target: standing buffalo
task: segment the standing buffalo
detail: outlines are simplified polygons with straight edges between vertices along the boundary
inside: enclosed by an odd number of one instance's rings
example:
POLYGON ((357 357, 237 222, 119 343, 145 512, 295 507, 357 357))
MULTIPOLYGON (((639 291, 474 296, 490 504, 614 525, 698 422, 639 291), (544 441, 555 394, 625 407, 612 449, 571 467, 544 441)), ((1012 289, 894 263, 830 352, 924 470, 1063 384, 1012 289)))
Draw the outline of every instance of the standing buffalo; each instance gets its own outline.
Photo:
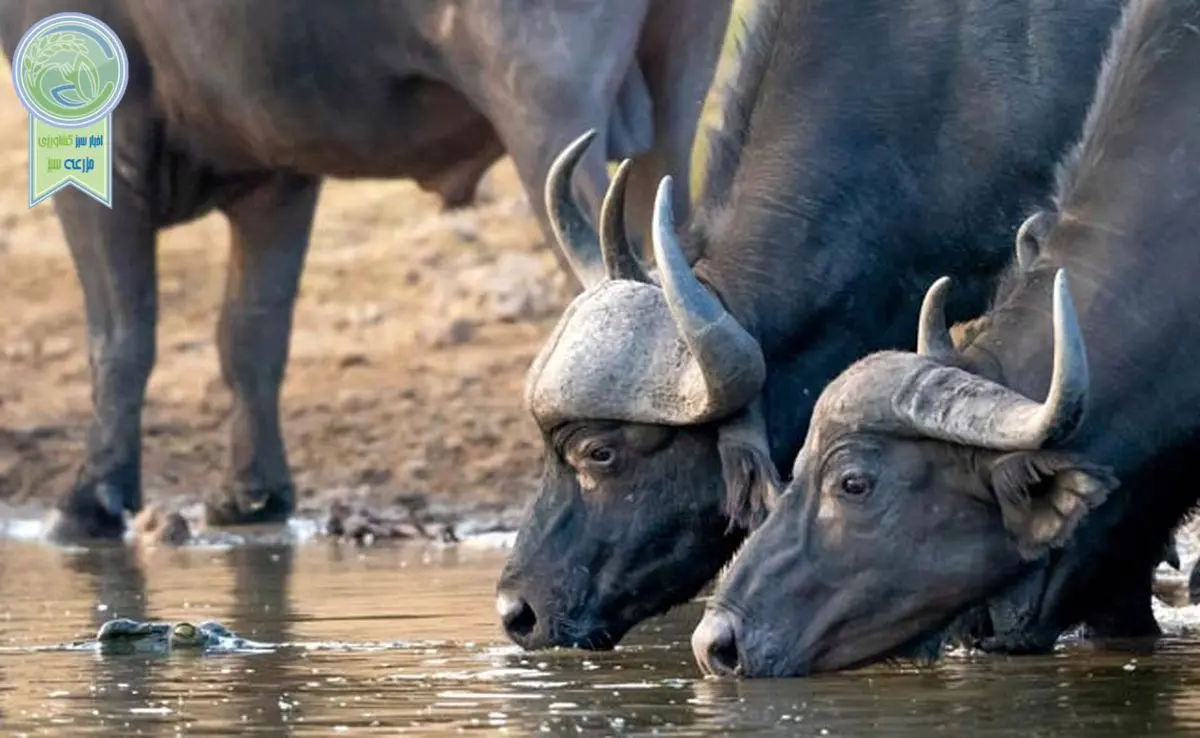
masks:
POLYGON ((1200 323, 1200 251, 1195 244, 1200 225, 1200 0, 1131 0, 1112 40, 1082 134, 1058 170, 1054 207, 1033 215, 1020 230, 1015 267, 998 289, 993 308, 950 338, 942 309, 950 280, 942 278, 927 292, 921 313, 917 353, 880 352, 854 363, 821 393, 789 488, 763 526, 751 536, 718 589, 692 639, 698 660, 707 671, 762 676, 801 675, 856 666, 903 652, 912 644, 936 636, 957 613, 1015 590, 1023 599, 1028 649, 1047 649, 1064 629, 1079 622, 1104 635, 1158 634, 1151 610, 1151 570, 1174 526, 1197 500, 1193 475, 1200 444, 1200 323))
MULTIPOLYGON (((498 584, 497 607, 509 637, 526 648, 560 645, 611 648, 637 622, 691 598, 718 573, 758 517, 775 481, 801 446, 816 394, 843 367, 871 350, 908 345, 915 327, 916 294, 939 273, 956 272, 964 281, 956 313, 982 312, 991 282, 1007 260, 1013 231, 1026 213, 1050 194, 1055 163, 1078 131, 1121 0, 1016 0, 1000 3, 909 0, 766 0, 757 9, 696 212, 677 237, 669 180, 659 191, 653 240, 659 274, 654 278, 639 266, 619 233, 619 195, 599 236, 575 213, 563 181, 551 175, 546 198, 566 251, 587 253, 603 240, 605 268, 579 272, 588 289, 570 305, 527 375, 526 401, 545 438, 545 468, 541 486, 498 584), (690 267, 684 251, 700 256, 690 267)), ((565 152, 554 174, 568 178, 585 140, 565 152)))
MULTIPOLYGON (((723 37, 730 0, 622 0, 613 2, 462 0, 320 2, 215 0, 200 3, 139 0, 2 0, 0 34, 9 60, 22 34, 37 20, 59 11, 86 12, 108 24, 124 43, 130 63, 128 90, 115 114, 112 210, 71 189, 56 195, 55 205, 77 267, 85 298, 95 414, 77 484, 58 501, 54 538, 114 537, 123 533, 123 511, 141 508, 140 421, 146 386, 155 359, 156 290, 155 243, 158 230, 220 209, 230 221, 232 253, 218 331, 222 376, 233 394, 231 482, 205 506, 210 524, 279 521, 293 511, 295 494, 277 417, 294 305, 322 177, 407 177, 440 194, 448 207, 468 202, 485 170, 507 151, 529 192, 540 195, 551 161, 564 144, 589 127, 603 131, 604 147, 593 151, 577 184, 595 212, 608 182, 605 160, 638 155, 630 201, 643 204, 630 225, 647 229, 653 188, 664 172, 687 177, 692 140, 723 37)), ((601 256, 581 249, 572 256, 584 270, 601 256)), ((546 223, 540 197, 532 197, 538 216, 546 223)))

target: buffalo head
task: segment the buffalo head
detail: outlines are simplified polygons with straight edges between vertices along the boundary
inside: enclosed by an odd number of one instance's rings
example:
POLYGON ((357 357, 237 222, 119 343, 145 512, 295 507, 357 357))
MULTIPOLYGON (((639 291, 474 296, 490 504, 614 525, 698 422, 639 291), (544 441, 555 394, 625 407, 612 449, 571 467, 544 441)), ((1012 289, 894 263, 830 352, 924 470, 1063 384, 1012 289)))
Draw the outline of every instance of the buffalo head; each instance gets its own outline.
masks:
POLYGON ((1047 398, 1040 404, 1007 387, 957 367, 942 312, 948 279, 938 280, 925 296, 916 353, 882 352, 863 358, 826 387, 819 399, 790 484, 766 520, 738 554, 693 636, 693 650, 703 670, 719 674, 786 676, 850 668, 901 654, 944 631, 954 616, 1000 592, 1050 549, 1062 545, 1088 511, 1103 502, 1116 483, 1107 471, 1074 454, 1052 450, 1080 426, 1090 389, 1086 351, 1063 270, 1057 271, 1053 288, 1053 373, 1047 398))
POLYGON ((589 131, 564 150, 551 170, 546 191, 547 209, 559 243, 586 289, 566 310, 528 372, 524 398, 545 439, 545 462, 542 483, 499 582, 497 607, 509 637, 528 649, 555 645, 610 648, 637 622, 688 600, 718 573, 745 534, 731 529, 726 504, 727 484, 747 491, 746 498, 762 499, 775 478, 756 401, 767 373, 760 345, 694 274, 677 240, 672 211, 672 179, 664 177, 657 194, 653 219, 654 270, 644 269, 622 230, 627 162, 620 167, 605 198, 598 234, 574 204, 569 187, 572 171, 593 137, 589 131), (595 268, 576 256, 598 246, 604 258, 595 268))

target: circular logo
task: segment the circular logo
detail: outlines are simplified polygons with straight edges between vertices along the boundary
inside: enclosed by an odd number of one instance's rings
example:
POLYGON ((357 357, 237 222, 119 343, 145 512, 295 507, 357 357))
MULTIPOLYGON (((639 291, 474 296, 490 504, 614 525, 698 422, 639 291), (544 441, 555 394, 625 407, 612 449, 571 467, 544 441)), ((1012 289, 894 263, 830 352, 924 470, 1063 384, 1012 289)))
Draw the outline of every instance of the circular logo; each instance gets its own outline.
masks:
POLYGON ((22 38, 13 56, 13 80, 18 96, 31 115, 51 125, 66 128, 76 128, 89 125, 106 117, 117 107, 125 92, 128 80, 128 60, 122 44, 110 27, 92 16, 68 11, 50 16, 33 25, 22 38))

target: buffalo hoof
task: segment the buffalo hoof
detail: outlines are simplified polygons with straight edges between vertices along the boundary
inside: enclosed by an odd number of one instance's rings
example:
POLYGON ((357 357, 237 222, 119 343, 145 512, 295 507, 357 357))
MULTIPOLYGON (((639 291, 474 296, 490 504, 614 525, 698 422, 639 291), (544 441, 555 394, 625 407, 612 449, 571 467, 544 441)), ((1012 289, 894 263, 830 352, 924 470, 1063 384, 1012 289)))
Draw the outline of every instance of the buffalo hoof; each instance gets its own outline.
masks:
POLYGON ((278 488, 249 490, 230 490, 220 495, 204 500, 205 525, 216 527, 285 523, 294 512, 295 504, 295 491, 290 485, 278 488))
POLYGON ((972 645, 978 650, 992 654, 1017 655, 1043 655, 1051 652, 1057 640, 1058 633, 1047 629, 1031 629, 1010 633, 1006 633, 987 637, 976 640, 972 645))
POLYGON ((124 503, 125 497, 114 484, 89 482, 76 485, 68 494, 64 495, 46 517, 43 537, 47 542, 59 544, 74 544, 97 540, 121 540, 125 534, 124 503))

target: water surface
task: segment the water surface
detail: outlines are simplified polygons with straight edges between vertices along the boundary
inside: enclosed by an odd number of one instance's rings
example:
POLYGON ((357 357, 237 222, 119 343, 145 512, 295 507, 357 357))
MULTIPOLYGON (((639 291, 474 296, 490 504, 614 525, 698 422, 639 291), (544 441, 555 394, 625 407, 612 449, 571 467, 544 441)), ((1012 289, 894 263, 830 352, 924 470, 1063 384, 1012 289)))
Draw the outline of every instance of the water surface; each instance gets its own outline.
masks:
POLYGON ((504 552, 471 548, 379 547, 365 550, 319 542, 138 552, 127 545, 83 552, 5 540, 0 543, 0 731, 7 735, 337 735, 341 734, 690 735, 1053 736, 1190 735, 1200 729, 1200 638, 1180 631, 1149 653, 1103 653, 1077 646, 1048 657, 1010 659, 961 655, 922 669, 897 667, 805 680, 727 682, 699 679, 687 643, 700 606, 695 603, 638 630, 615 652, 596 654, 567 651, 525 655, 506 642, 495 621, 492 589, 504 552), (48 646, 90 636, 102 621, 119 616, 147 619, 218 619, 244 636, 277 645, 269 652, 248 654, 98 655, 92 652, 41 650, 48 646))

